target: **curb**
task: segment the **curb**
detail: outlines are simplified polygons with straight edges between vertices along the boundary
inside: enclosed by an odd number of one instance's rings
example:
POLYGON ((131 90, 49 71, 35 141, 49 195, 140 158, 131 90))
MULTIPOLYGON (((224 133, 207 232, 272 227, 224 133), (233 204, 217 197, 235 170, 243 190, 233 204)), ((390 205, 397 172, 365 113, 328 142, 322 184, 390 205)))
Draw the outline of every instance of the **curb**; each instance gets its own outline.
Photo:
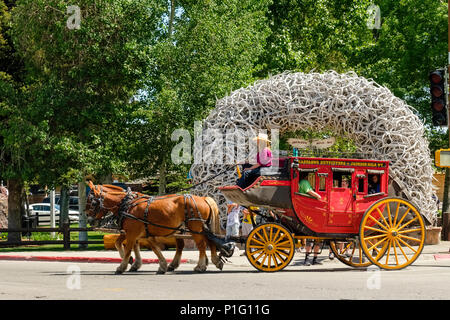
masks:
MULTIPOLYGON (((56 262, 71 262, 94 263, 121 263, 123 259, 119 258, 95 257, 75 257, 51 256, 53 257, 45 256, 33 256, 11 255, 0 255, 0 260, 7 261, 33 261, 56 262)), ((159 263, 159 259, 142 259, 142 264, 148 264, 159 263)), ((189 259, 181 259, 179 263, 190 263, 189 259)), ((165 259, 169 264, 174 259, 165 259)))
POLYGON ((435 260, 441 260, 450 259, 450 254, 435 254, 434 257, 435 260))

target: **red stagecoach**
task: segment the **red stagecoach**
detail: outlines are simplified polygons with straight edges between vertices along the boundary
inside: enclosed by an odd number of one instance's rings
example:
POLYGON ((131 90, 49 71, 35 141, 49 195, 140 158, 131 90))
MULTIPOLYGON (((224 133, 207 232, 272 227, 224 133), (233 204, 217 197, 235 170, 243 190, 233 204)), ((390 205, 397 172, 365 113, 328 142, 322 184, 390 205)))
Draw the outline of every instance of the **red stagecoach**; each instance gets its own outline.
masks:
POLYGON ((258 224, 253 221, 254 228, 245 240, 247 257, 251 264, 259 270, 270 272, 281 270, 289 264, 294 255, 296 243, 308 239, 328 241, 331 249, 339 260, 353 267, 366 267, 373 264, 385 269, 398 269, 406 267, 415 261, 422 251, 425 239, 425 226, 423 217, 411 203, 404 199, 388 196, 389 161, 375 160, 298 157, 279 158, 278 165, 261 169, 261 175, 249 186, 243 189, 238 186, 224 186, 219 188, 227 199, 244 206, 256 214, 265 209, 271 212, 270 221, 258 224), (321 196, 320 200, 299 192, 300 176, 308 180, 314 191, 321 196), (378 184, 374 185, 369 183, 378 179, 378 184))

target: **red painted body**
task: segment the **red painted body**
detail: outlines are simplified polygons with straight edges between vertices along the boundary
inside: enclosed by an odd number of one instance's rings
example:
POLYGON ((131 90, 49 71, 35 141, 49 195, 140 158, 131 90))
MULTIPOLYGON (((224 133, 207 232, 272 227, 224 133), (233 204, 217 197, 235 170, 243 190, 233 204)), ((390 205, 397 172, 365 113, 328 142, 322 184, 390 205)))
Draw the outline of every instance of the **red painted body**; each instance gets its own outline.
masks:
POLYGON ((313 188, 323 199, 319 200, 302 195, 297 193, 298 189, 299 177, 294 168, 290 165, 291 189, 291 196, 293 207, 293 213, 310 229, 318 233, 350 233, 354 234, 358 233, 361 219, 366 210, 376 201, 387 196, 388 190, 388 161, 383 161, 352 159, 299 158, 299 169, 318 169, 313 173, 316 182, 313 188), (351 184, 348 188, 336 186, 333 186, 333 178, 336 173, 333 168, 342 169, 349 169, 354 171, 345 173, 351 176, 351 184), (370 170, 375 170, 383 173, 379 175, 381 177, 380 186, 380 193, 372 196, 368 195, 368 177, 370 170), (321 185, 319 179, 324 179, 321 185))
POLYGON ((375 201, 387 197, 388 192, 389 161, 350 159, 290 157, 283 160, 289 162, 284 168, 290 172, 285 178, 266 176, 259 177, 252 185, 243 190, 237 186, 228 186, 219 188, 229 200, 247 206, 251 203, 256 206, 262 206, 283 209, 288 216, 295 216, 307 227, 314 232, 321 234, 358 234, 360 222, 364 213, 375 201), (299 172, 310 170, 308 178, 315 192, 322 196, 320 200, 299 193, 299 172), (262 190, 273 189, 278 192, 271 192, 274 196, 269 202, 279 203, 280 189, 283 194, 290 191, 290 196, 286 195, 291 203, 283 208, 268 204, 267 199, 258 199, 258 192, 263 196, 270 193, 262 190), (368 195, 368 180, 370 175, 379 175, 379 193, 368 195), (351 179, 351 183, 347 188, 342 180, 342 174, 351 179), (250 193, 256 191, 256 196, 250 193))

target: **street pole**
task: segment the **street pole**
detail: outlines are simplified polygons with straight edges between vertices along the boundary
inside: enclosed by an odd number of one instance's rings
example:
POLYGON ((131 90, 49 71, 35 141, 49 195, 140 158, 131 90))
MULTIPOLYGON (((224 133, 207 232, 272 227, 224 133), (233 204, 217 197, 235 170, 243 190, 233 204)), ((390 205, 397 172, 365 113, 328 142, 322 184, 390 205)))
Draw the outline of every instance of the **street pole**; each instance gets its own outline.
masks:
MULTIPOLYGON (((449 192, 450 186, 449 188, 450 180, 450 169, 446 168, 445 184, 444 188, 446 200, 447 200, 447 206, 442 208, 442 238, 445 242, 449 240, 449 233, 450 223, 449 219, 450 217, 448 201, 449 201, 449 192)), ((448 94, 447 99, 447 110, 449 110, 450 94, 450 16, 448 15, 448 55, 447 73, 448 91, 447 89, 448 94)), ((450 118, 449 116, 448 121, 449 146, 450 148, 450 118)), ((450 13, 450 5, 448 0, 448 14, 450 13)))
MULTIPOLYGON (((55 228, 55 189, 52 189, 50 192, 50 226, 51 228, 55 228)), ((51 237, 54 238, 55 238, 56 234, 55 232, 51 232, 51 237)))

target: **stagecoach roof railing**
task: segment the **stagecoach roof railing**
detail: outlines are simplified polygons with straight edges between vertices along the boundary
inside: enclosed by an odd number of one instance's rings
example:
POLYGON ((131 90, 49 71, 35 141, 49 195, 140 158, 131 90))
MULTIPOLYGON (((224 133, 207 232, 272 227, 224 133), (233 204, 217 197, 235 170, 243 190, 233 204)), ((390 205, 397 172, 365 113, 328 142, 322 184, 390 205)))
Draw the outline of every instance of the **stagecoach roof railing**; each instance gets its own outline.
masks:
POLYGON ((314 150, 316 151, 308 150, 298 150, 296 157, 301 157, 324 158, 332 158, 359 159, 363 159, 368 160, 366 159, 386 161, 388 160, 379 158, 380 154, 376 154, 375 152, 366 152, 362 153, 356 152, 348 152, 328 151, 314 150))

